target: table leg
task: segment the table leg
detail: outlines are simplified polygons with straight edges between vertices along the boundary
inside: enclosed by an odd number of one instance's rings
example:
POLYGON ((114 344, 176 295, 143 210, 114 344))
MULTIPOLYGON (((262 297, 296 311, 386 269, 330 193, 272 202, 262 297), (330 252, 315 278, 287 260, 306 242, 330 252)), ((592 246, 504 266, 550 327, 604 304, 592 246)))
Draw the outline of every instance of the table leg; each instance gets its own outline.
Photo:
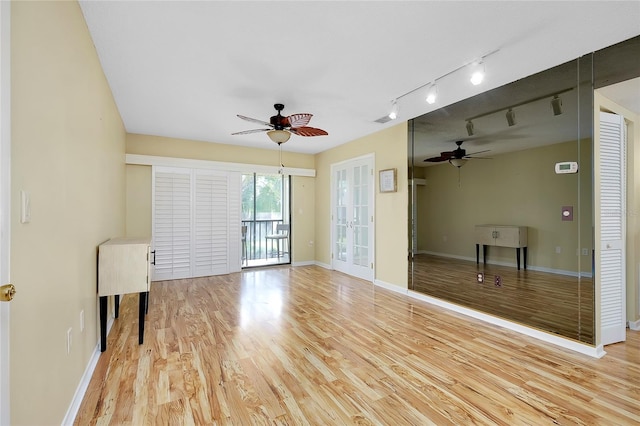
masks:
POLYGON ((476 246, 476 263, 478 266, 479 262, 479 244, 474 245, 476 246))
POLYGON ((521 257, 520 248, 516 248, 515 251, 516 249, 517 266, 517 270, 520 270, 520 261, 521 257))
POLYGON ((487 245, 483 245, 483 261, 486 266, 487 260, 487 255, 488 247, 487 245))
POLYGON ((119 318, 119 312, 120 296, 118 295, 114 295, 114 303, 115 317, 116 319, 119 318))
POLYGON ((523 256, 524 254, 523 262, 524 268, 526 271, 527 267, 527 246, 523 247, 523 256))
POLYGON ((141 292, 139 295, 139 344, 143 344, 144 334, 144 330, 145 310, 147 296, 147 292, 141 292))
POLYGON ((107 318, 108 300, 107 296, 99 296, 99 306, 100 328, 100 332, 101 352, 104 352, 106 350, 107 330, 106 331, 107 325, 107 318))

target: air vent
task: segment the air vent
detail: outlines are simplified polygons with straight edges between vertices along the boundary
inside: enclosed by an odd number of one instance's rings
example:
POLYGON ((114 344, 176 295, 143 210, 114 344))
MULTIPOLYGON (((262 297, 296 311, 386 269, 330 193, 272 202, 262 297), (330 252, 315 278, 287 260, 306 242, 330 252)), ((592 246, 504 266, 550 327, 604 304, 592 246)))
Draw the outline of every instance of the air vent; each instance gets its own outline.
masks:
POLYGON ((374 121, 377 123, 383 124, 388 122, 392 120, 388 115, 386 115, 374 121))

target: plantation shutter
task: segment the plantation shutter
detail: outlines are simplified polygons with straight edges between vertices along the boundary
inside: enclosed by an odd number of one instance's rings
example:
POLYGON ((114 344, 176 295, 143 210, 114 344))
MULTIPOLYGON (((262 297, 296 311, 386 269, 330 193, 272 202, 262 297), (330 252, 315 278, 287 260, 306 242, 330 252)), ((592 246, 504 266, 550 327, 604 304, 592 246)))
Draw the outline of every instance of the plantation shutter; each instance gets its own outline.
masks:
POLYGON ((625 187, 626 174, 624 120, 622 116, 600 112, 600 129, 599 164, 596 171, 599 178, 599 206, 596 210, 601 246, 599 270, 600 286, 600 296, 601 344, 605 345, 622 341, 626 339, 626 303, 625 296, 626 288, 625 265, 625 210, 626 206, 625 187))
POLYGON ((241 174, 236 172, 154 167, 153 188, 153 238, 156 263, 153 276, 154 281, 223 274, 240 271, 241 267, 241 174))
POLYGON ((154 202, 153 217, 153 239, 155 254, 155 265, 153 279, 160 280, 190 277, 191 271, 191 175, 190 170, 168 170, 154 170, 154 193, 153 198, 154 202))

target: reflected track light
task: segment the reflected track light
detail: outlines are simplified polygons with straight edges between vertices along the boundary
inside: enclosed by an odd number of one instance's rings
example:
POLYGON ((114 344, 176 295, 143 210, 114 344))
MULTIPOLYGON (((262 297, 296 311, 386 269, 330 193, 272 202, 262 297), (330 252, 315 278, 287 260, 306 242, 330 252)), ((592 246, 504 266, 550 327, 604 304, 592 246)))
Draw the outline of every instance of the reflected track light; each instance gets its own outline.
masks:
POLYGON ((474 133, 474 126, 472 122, 472 121, 468 120, 466 124, 466 128, 468 135, 468 136, 472 136, 474 133))
POLYGON ((510 127, 516 124, 515 114, 513 110, 511 108, 507 111, 506 116, 507 122, 509 127, 510 127))
POLYGON ((551 106, 555 117, 562 114, 562 102, 561 97, 560 99, 558 95, 554 95, 553 99, 551 101, 551 106))

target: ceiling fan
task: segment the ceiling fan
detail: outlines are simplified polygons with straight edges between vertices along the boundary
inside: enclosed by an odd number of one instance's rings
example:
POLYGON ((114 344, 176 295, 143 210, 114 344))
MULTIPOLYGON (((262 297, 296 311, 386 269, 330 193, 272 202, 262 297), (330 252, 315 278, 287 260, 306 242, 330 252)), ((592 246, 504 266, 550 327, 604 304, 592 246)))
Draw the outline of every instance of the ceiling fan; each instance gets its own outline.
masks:
POLYGON ((454 166, 458 168, 462 167, 466 163, 467 159, 489 159, 485 157, 475 157, 473 156, 482 153, 490 151, 486 150, 475 152, 476 153, 467 154, 465 148, 464 150, 461 146, 464 141, 460 140, 455 142, 458 147, 453 151, 449 151, 441 152, 439 156, 428 158, 423 161, 428 162, 442 162, 447 161, 454 166))
POLYGON ((248 117, 238 114, 238 117, 244 120, 268 126, 268 128, 255 129, 232 133, 232 135, 239 135, 256 133, 261 132, 266 132, 270 139, 279 145, 288 141, 292 133, 293 134, 306 137, 328 135, 326 131, 316 128, 307 126, 313 115, 308 113, 303 113, 293 114, 289 116, 282 116, 281 112, 284 108, 283 104, 275 103, 274 107, 277 111, 277 115, 272 116, 269 122, 264 121, 248 117))

